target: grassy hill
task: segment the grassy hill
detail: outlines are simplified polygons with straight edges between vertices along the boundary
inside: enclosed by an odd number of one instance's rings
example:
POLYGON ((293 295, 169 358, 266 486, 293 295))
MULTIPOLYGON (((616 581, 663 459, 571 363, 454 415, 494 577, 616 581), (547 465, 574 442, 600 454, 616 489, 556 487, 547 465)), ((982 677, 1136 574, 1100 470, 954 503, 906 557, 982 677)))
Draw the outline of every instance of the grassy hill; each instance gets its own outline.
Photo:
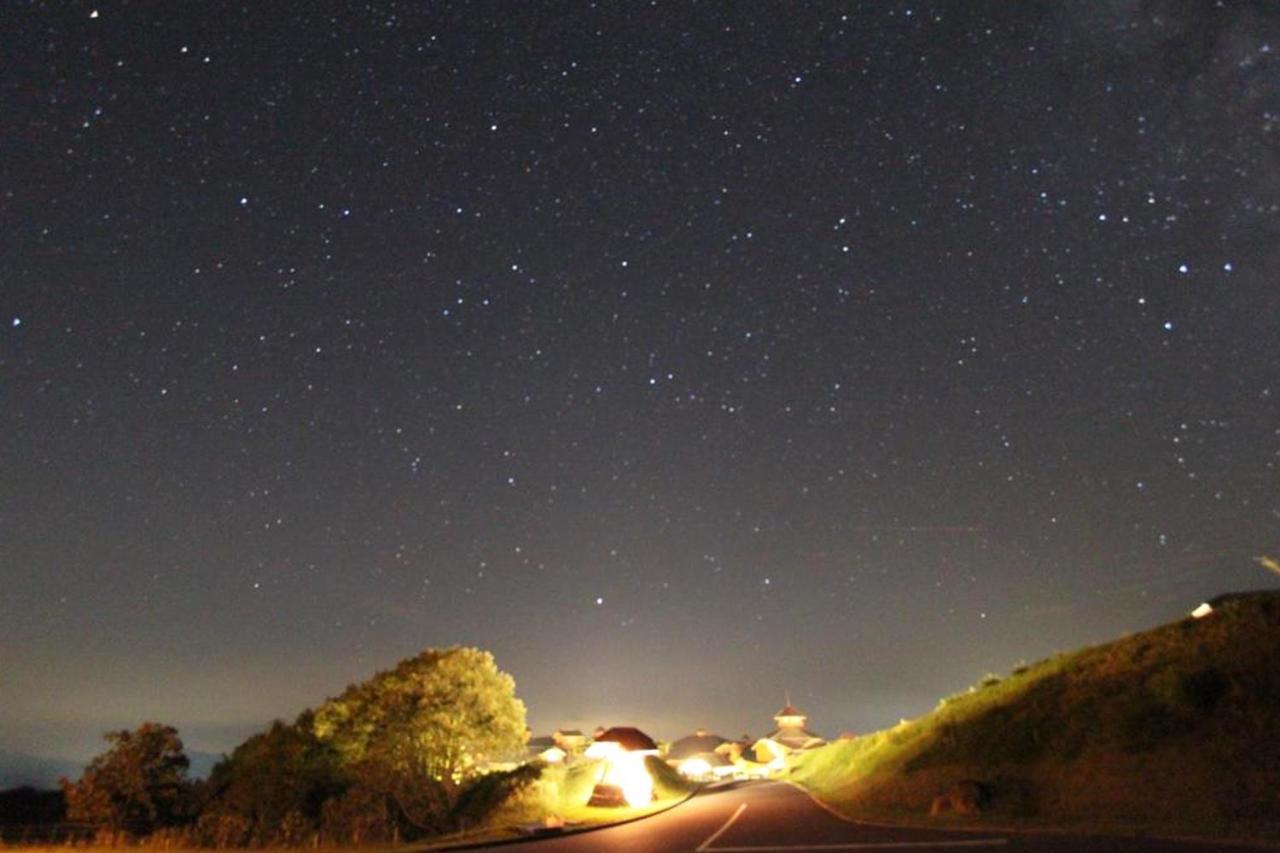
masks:
POLYGON ((933 712, 885 731, 828 746, 802 756, 792 769, 792 778, 840 812, 869 819, 1064 827, 1082 830, 1135 831, 1280 838, 1280 593, 1263 593, 1224 603, 1206 619, 1185 619, 1105 644, 1055 656, 1001 678, 990 676, 969 691, 943 700, 933 712), (928 817, 933 799, 964 779, 980 782, 990 797, 989 809, 979 818, 928 817))

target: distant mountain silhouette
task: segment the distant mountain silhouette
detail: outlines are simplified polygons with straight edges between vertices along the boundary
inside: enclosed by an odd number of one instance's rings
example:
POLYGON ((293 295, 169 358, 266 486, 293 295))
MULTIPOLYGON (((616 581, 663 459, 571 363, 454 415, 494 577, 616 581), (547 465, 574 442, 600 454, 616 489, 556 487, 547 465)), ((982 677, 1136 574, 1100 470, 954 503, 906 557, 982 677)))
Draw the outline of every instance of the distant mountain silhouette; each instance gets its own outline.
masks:
POLYGON ((0 749, 0 790, 26 786, 42 789, 56 788, 60 777, 76 778, 82 773, 84 765, 79 762, 63 759, 42 757, 0 749))
MULTIPOLYGON (((38 789, 52 789, 58 787, 58 780, 63 777, 75 779, 81 775, 87 762, 79 762, 67 759, 43 757, 8 750, 0 749, 0 790, 28 786, 38 789)), ((186 753, 190 761, 188 777, 192 779, 207 778, 213 766, 222 759, 223 754, 188 750, 186 753)))

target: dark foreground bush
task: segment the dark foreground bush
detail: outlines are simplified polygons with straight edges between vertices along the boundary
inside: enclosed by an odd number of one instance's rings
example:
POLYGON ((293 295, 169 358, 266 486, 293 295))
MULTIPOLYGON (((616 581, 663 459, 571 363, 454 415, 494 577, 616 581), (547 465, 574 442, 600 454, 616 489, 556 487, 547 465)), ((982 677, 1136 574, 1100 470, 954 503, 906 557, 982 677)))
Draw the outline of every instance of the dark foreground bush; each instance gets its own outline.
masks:
POLYGON ((300 843, 319 830, 322 811, 327 801, 342 794, 351 784, 339 765, 333 750, 312 735, 309 715, 304 713, 294 725, 278 721, 261 734, 254 735, 214 768, 204 788, 205 801, 196 825, 200 842, 216 846, 263 845, 300 843))
POLYGON ((462 792, 452 812, 452 818, 456 829, 466 829, 488 821, 495 812, 519 797, 531 786, 539 780, 547 765, 536 761, 508 771, 492 772, 478 778, 462 792))
POLYGON ((0 792, 0 825, 44 825, 60 823, 65 819, 66 801, 64 793, 60 790, 38 790, 28 785, 0 792))

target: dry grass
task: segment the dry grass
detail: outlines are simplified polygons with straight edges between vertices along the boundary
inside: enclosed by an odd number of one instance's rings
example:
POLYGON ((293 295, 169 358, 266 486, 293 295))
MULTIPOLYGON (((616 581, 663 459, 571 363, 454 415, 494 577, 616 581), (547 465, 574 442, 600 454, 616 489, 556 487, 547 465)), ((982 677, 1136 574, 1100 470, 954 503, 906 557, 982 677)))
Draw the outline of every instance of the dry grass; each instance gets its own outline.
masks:
POLYGON ((804 756, 793 769, 793 778, 841 811, 862 817, 917 820, 926 815, 933 798, 961 778, 988 782, 995 796, 988 820, 1013 825, 1063 826, 1091 830, 1133 830, 1280 839, 1280 595, 1235 601, 1204 620, 1183 620, 1110 643, 1051 658, 1002 678, 988 677, 965 693, 943 700, 931 714, 855 741, 837 743, 804 756))

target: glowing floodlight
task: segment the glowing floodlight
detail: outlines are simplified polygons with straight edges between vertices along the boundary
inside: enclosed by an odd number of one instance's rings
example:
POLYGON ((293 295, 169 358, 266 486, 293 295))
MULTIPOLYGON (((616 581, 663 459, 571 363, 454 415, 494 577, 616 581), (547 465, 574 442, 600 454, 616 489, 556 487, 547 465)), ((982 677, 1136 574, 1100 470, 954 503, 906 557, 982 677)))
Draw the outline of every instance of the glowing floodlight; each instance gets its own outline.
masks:
POLYGON ((682 775, 691 778, 701 778, 706 776, 712 772, 711 765, 704 758, 694 757, 684 761, 679 765, 678 770, 682 775))
POLYGON ((646 765, 646 757, 657 754, 657 745, 644 733, 630 727, 615 727, 601 733, 585 752, 587 757, 602 760, 604 769, 592 799, 598 797, 603 801, 609 798, 608 792, 620 792, 623 800, 630 806, 647 806, 653 799, 653 780, 646 765))
POLYGON ((552 746, 538 754, 538 757, 549 764, 556 764, 565 762, 567 754, 564 750, 557 746, 552 746))
POLYGON ((598 740, 589 745, 584 753, 587 758, 606 760, 611 760, 623 752, 621 745, 617 742, 613 741, 602 741, 598 740))
POLYGON ((627 804, 634 807, 647 805, 653 801, 653 781, 645 764, 645 756, 624 751, 610 762, 606 775, 607 784, 615 784, 621 789, 627 804))

